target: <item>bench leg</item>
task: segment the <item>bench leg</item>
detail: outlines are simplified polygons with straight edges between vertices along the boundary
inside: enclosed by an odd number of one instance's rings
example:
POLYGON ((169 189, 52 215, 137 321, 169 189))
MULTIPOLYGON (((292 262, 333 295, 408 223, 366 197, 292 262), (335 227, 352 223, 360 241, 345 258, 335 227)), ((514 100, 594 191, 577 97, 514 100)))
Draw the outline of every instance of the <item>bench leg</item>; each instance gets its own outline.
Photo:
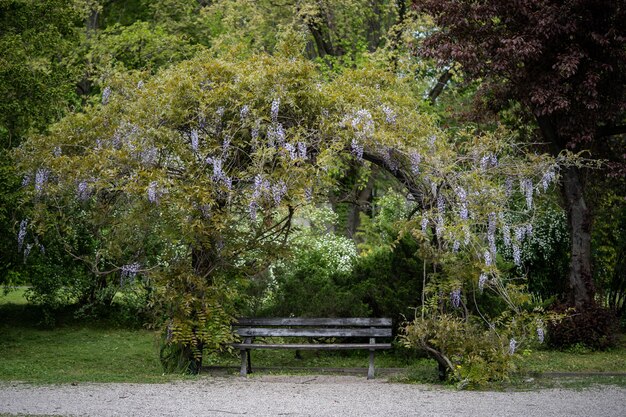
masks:
POLYGON ((248 363, 247 358, 248 354, 246 349, 242 349, 240 350, 241 354, 241 365, 240 376, 246 377, 245 376, 247 375, 248 363))
POLYGON ((368 374, 367 379, 374 379, 375 375, 374 364, 374 358, 375 352, 374 350, 370 350, 369 357, 369 363, 368 374))

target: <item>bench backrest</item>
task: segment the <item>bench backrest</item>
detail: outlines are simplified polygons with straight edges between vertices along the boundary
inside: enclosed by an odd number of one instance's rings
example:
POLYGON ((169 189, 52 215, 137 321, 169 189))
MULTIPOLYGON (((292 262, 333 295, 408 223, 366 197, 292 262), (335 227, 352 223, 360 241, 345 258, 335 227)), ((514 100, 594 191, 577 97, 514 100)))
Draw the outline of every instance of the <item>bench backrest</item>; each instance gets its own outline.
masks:
POLYGON ((392 337, 392 320, 388 318, 240 318, 235 326, 236 333, 243 337, 268 337, 272 336, 289 337, 392 337))

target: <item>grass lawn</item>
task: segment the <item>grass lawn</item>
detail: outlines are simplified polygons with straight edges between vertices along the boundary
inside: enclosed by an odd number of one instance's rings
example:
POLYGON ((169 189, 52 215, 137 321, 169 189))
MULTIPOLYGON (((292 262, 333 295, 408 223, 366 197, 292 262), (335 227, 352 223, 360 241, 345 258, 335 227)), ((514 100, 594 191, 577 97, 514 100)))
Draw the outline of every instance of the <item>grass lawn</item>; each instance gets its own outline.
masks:
MULTIPOLYGON (((69 321, 52 329, 44 329, 37 326, 40 319, 36 308, 27 304, 23 297, 25 289, 21 288, 5 295, 0 290, 0 380, 43 383, 78 382, 164 382, 188 377, 177 375, 163 375, 158 359, 158 343, 156 333, 145 330, 131 330, 100 324, 86 324, 69 321)), ((548 372, 626 372, 626 338, 622 338, 619 346, 607 352, 592 352, 582 349, 561 352, 557 351, 540 350, 521 355, 516 363, 523 375, 548 372)), ((353 351, 327 352, 303 351, 299 360, 292 351, 276 351, 260 350, 252 352, 252 367, 293 368, 361 368, 366 372, 368 361, 368 352, 353 351)), ((403 380, 425 383, 437 383, 437 370, 434 360, 417 358, 411 354, 396 354, 385 351, 376 353, 376 368, 404 368, 406 376, 403 380)), ((240 363, 237 351, 232 353, 205 357, 204 365, 232 366, 235 374, 240 363)), ((626 377, 617 377, 619 383, 626 383, 626 377)))

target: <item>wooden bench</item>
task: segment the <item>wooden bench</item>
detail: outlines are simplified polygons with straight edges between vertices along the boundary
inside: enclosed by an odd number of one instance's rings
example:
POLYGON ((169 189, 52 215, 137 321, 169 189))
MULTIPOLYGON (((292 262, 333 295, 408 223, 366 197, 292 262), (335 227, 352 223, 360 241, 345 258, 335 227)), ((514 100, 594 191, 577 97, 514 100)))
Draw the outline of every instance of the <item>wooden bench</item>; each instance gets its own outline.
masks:
POLYGON ((374 378, 374 354, 376 350, 391 349, 391 343, 377 343, 375 338, 388 338, 392 336, 391 319, 387 318, 240 318, 234 326, 234 330, 243 342, 231 344, 232 346, 241 350, 241 376, 245 376, 251 371, 250 356, 250 349, 283 349, 306 350, 370 350, 369 360, 368 379, 374 378), (256 337, 270 337, 329 338, 369 338, 369 343, 309 343, 254 343, 256 337))

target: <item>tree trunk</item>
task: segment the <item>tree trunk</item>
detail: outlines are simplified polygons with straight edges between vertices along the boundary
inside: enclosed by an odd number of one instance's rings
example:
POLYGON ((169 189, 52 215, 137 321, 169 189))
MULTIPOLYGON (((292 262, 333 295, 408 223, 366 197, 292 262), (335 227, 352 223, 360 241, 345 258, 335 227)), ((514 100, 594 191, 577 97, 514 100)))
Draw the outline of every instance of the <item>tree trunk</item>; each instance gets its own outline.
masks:
POLYGON ((568 167, 563 172, 563 182, 562 189, 568 215, 568 221, 571 243, 571 255, 569 277, 569 302, 577 307, 594 302, 595 289, 593 283, 591 261, 591 222, 590 211, 586 204, 584 197, 584 183, 579 169, 575 167, 568 167))

